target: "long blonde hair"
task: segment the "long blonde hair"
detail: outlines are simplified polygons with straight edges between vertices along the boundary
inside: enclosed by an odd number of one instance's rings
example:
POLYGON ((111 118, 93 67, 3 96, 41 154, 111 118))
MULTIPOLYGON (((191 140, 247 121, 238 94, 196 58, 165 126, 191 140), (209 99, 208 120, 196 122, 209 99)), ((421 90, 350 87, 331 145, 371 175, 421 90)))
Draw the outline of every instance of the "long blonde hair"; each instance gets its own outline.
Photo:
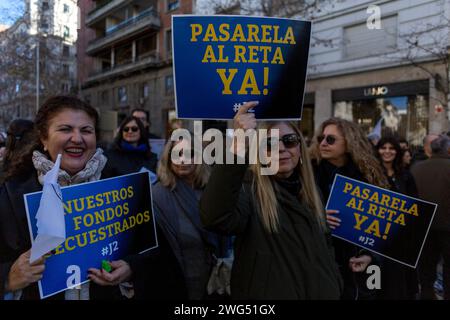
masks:
POLYGON ((347 153, 356 166, 368 183, 384 188, 389 188, 389 184, 381 165, 374 155, 372 146, 359 126, 352 122, 338 118, 330 118, 321 124, 314 137, 310 149, 312 158, 317 160, 319 162, 322 160, 319 148, 320 143, 318 142, 317 137, 322 134, 325 128, 330 125, 336 125, 343 136, 345 140, 347 153))
MULTIPOLYGON (((311 164, 306 144, 300 130, 294 122, 273 122, 269 123, 261 123, 259 128, 268 130, 279 123, 285 123, 294 130, 296 134, 300 137, 300 160, 295 170, 298 173, 302 186, 299 197, 314 214, 322 230, 326 229, 324 214, 324 209, 317 189, 311 164)), ((278 208, 278 204, 271 176, 261 174, 261 164, 258 160, 257 164, 251 165, 251 170, 253 173, 253 180, 252 187, 258 206, 258 210, 263 224, 267 231, 271 233, 277 233, 279 225, 278 208)))
MULTIPOLYGON (((171 141, 169 140, 166 144, 160 160, 158 165, 157 174, 162 185, 171 189, 172 190, 176 187, 176 176, 172 169, 171 153, 176 141, 171 141)), ((208 165, 203 163, 201 164, 196 164, 194 172, 193 187, 197 189, 203 189, 206 185, 209 179, 210 173, 210 169, 208 165)), ((195 152, 192 147, 191 152, 195 152)))

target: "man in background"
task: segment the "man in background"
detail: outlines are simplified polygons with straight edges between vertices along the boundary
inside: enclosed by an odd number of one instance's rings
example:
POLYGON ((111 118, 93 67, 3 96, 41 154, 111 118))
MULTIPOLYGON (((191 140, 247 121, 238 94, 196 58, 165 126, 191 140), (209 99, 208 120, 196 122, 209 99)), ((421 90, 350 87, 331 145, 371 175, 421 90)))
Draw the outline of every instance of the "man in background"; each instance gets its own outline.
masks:
POLYGON ((417 184, 419 198, 425 200, 429 201, 438 205, 427 239, 425 243, 420 261, 418 270, 421 287, 421 299, 436 299, 433 285, 436 279, 436 268, 441 256, 443 259, 443 279, 444 299, 450 300, 450 157, 448 153, 450 146, 450 138, 445 135, 441 135, 434 138, 430 144, 431 156, 429 159, 420 162, 413 166, 411 171, 417 184))
POLYGON ((427 157, 429 158, 432 156, 432 152, 431 143, 440 136, 437 134, 429 133, 431 134, 429 134, 425 136, 423 141, 424 151, 427 157))
POLYGON ((149 139, 161 139, 161 137, 150 132, 150 122, 148 118, 148 114, 146 110, 140 108, 136 108, 132 110, 131 115, 139 119, 144 125, 148 133, 149 139))

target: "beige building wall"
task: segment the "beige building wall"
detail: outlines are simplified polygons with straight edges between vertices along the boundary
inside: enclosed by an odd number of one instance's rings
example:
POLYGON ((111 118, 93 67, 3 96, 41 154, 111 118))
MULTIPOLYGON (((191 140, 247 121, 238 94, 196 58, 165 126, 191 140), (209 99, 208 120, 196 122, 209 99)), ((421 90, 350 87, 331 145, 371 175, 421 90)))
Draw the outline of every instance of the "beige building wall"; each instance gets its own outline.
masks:
POLYGON ((391 84, 417 80, 429 80, 430 85, 429 94, 429 132, 441 132, 445 130, 449 130, 449 121, 446 117, 445 112, 435 113, 435 106, 438 104, 444 104, 445 99, 443 93, 436 90, 434 78, 430 74, 439 74, 445 80, 445 69, 443 65, 435 62, 431 62, 422 65, 429 72, 426 72, 420 68, 409 65, 386 69, 382 69, 357 73, 351 73, 344 75, 320 79, 308 79, 306 87, 306 92, 314 93, 315 97, 315 113, 314 120, 316 128, 325 120, 332 116, 333 112, 332 93, 333 90, 352 88, 384 84, 391 84))

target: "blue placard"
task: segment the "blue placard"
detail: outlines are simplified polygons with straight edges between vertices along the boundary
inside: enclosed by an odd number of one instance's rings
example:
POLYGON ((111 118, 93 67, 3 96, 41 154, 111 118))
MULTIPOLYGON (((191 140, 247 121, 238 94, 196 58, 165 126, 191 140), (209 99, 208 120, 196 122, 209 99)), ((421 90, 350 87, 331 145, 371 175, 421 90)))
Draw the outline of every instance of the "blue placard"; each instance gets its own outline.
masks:
POLYGON ((326 209, 340 210, 338 216, 342 221, 339 226, 331 233, 336 237, 352 243, 403 264, 416 268, 425 241, 435 213, 437 205, 432 203, 378 187, 336 174, 326 209))
POLYGON ((178 118, 193 119, 214 119, 219 120, 232 119, 238 109, 244 102, 258 100, 259 104, 255 109, 256 119, 272 119, 297 120, 301 119, 311 31, 311 22, 291 19, 277 18, 215 15, 211 16, 172 15, 173 60, 176 107, 178 118))
MULTIPOLYGON (((102 260, 112 261, 120 259, 130 254, 137 254, 158 246, 153 212, 152 207, 151 192, 148 173, 143 172, 61 188, 65 212, 66 238, 65 242, 54 250, 54 254, 47 258, 42 280, 38 282, 41 299, 51 296, 74 286, 87 282, 88 268, 94 268, 101 269, 102 260)), ((36 216, 40 201, 42 192, 37 192, 24 195, 31 240, 37 237, 36 216)))

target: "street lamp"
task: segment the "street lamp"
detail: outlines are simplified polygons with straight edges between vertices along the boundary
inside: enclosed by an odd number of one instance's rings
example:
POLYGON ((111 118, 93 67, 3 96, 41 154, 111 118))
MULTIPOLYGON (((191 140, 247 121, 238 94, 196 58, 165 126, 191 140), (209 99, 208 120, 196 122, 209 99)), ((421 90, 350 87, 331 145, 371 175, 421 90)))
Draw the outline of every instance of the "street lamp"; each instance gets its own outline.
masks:
POLYGON ((40 48, 39 34, 37 32, 37 36, 36 55, 36 115, 39 109, 39 95, 40 87, 39 80, 40 82, 39 76, 40 78, 39 63, 40 58, 39 54, 40 48))

